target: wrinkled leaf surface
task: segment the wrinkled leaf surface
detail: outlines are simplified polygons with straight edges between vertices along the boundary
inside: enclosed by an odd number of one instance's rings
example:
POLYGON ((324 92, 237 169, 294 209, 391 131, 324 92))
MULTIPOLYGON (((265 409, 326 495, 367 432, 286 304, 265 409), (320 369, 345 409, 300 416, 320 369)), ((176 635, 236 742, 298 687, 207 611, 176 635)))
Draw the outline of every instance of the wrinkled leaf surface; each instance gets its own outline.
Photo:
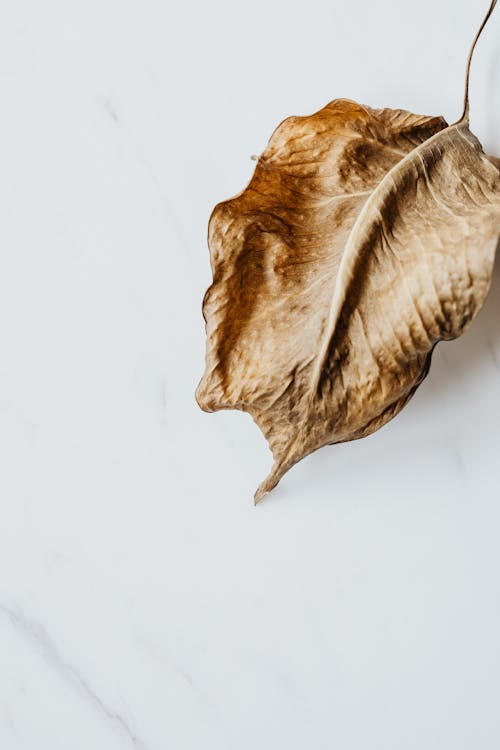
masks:
POLYGON ((210 221, 208 236, 214 280, 203 301, 207 333, 206 369, 196 396, 203 410, 239 409, 250 413, 268 441, 274 457, 273 469, 256 493, 256 501, 271 489, 292 465, 321 446, 359 438, 375 431, 400 411, 427 373, 434 344, 460 336, 481 308, 489 288, 500 225, 500 175, 497 162, 486 155, 465 121, 449 127, 442 118, 418 116, 402 110, 372 109, 347 100, 335 100, 312 116, 287 118, 276 130, 258 162, 250 184, 240 195, 216 206, 210 221))

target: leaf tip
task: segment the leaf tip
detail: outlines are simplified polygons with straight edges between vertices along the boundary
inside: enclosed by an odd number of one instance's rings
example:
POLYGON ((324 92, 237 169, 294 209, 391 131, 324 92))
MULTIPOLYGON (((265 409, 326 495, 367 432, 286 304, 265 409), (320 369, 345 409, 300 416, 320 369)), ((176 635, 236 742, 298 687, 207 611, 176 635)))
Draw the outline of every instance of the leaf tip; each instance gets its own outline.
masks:
POLYGON ((256 506, 260 503, 261 503, 266 494, 267 494, 268 490, 262 488, 261 484, 255 493, 253 500, 254 506, 256 506))
POLYGON ((258 505, 263 500, 264 496, 273 490, 277 485, 283 476, 295 462, 295 460, 291 461, 276 461, 269 474, 256 490, 254 497, 254 506, 258 505))

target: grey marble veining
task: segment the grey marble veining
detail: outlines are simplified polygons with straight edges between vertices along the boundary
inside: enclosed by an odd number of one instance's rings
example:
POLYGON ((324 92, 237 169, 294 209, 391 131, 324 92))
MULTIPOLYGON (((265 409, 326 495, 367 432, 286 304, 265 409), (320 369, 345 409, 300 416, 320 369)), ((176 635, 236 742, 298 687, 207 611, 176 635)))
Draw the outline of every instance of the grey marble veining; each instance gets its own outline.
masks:
MULTIPOLYGON (((247 414, 202 414, 193 395, 203 368, 204 336, 200 301, 211 278, 205 228, 214 204, 244 188, 254 166, 248 155, 261 152, 274 127, 287 115, 310 113, 337 96, 457 119, 461 106, 463 57, 480 12, 474 3, 422 0, 409 16, 395 0, 349 3, 234 2, 167 4, 158 0, 90 0, 84 4, 6 0, 0 26, 0 80, 2 92, 0 334, 0 744, 1 750, 366 750, 497 749, 500 732, 500 544, 500 266, 484 309, 462 340, 437 346, 430 375, 406 409, 390 424, 366 440, 322 450, 300 463, 258 509, 252 506, 253 489, 272 463, 261 436, 247 414)), ((471 126, 490 152, 500 155, 500 108, 497 90, 500 14, 484 34, 472 71, 471 126)))

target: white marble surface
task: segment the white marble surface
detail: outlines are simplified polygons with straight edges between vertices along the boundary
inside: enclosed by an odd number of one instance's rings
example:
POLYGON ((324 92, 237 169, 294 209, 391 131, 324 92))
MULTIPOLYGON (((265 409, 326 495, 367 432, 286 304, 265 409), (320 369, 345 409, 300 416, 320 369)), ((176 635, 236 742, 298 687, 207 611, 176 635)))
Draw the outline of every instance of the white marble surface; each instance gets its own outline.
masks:
MULTIPOLYGON (((497 750, 500 739, 500 267, 485 309, 462 341, 438 347, 431 374, 406 410, 382 431, 363 441, 321 451, 296 466, 261 507, 253 508, 251 494, 270 466, 270 454, 250 418, 237 413, 203 415, 192 395, 203 368, 204 335, 199 303, 210 278, 205 225, 214 203, 242 189, 274 126, 287 115, 312 112, 337 95, 456 119, 461 109, 463 68, 468 45, 485 4, 451 0, 307 1, 266 0, 169 3, 164 0, 3 1, 0 26, 1 164, 0 383, 0 747, 4 750, 403 750, 497 750)), ((500 155, 500 9, 480 44, 472 75, 472 126, 488 149, 500 155)))

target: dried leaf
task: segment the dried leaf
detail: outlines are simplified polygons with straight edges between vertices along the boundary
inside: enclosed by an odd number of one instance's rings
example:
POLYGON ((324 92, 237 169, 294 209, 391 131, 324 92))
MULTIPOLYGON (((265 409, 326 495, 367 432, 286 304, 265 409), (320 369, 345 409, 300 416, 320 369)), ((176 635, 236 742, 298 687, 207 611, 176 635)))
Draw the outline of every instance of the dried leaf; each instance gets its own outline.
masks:
POLYGON ((380 428, 403 408, 428 372, 435 343, 460 337, 481 308, 489 288, 500 227, 500 174, 497 160, 485 155, 478 140, 469 130, 468 80, 472 52, 480 33, 495 4, 494 0, 472 47, 468 62, 464 114, 452 127, 439 117, 423 117, 399 110, 369 108, 347 100, 335 100, 312 116, 287 118, 274 132, 247 188, 240 195, 215 207, 209 226, 209 242, 214 280, 203 301, 207 333, 206 369, 196 395, 203 410, 239 409, 250 413, 268 441, 275 460, 272 471, 256 492, 256 503, 298 460, 325 445, 361 438, 380 428))

